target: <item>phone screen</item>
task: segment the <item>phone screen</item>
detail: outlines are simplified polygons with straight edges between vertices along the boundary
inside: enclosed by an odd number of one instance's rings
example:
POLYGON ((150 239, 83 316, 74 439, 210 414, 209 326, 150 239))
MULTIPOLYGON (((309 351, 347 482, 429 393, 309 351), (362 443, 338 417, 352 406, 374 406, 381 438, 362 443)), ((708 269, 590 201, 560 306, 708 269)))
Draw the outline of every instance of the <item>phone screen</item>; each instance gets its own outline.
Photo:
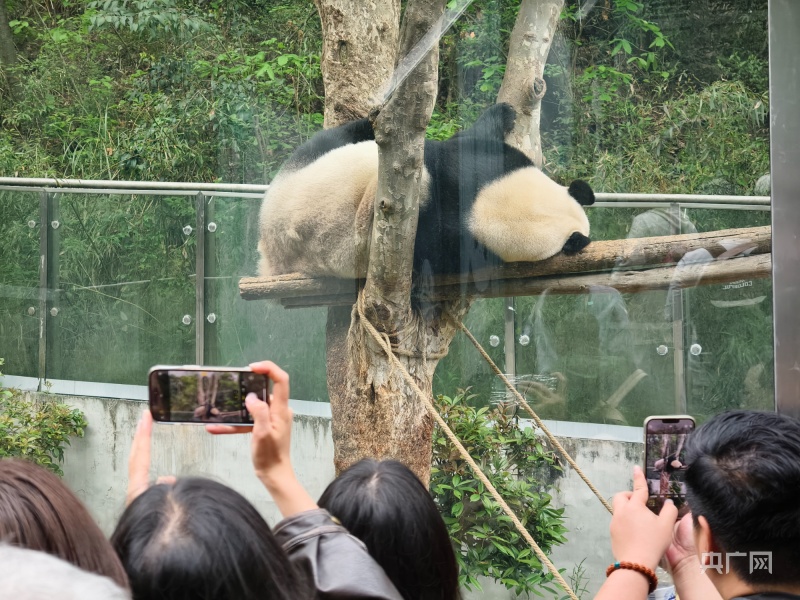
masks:
POLYGON ((694 430, 695 422, 690 416, 677 416, 675 417, 651 417, 645 423, 645 475, 647 480, 649 493, 647 505, 653 512, 659 513, 666 499, 672 499, 679 511, 686 504, 686 493, 685 474, 688 467, 685 455, 685 444, 688 434, 694 430))
POLYGON ((150 407, 154 420, 158 422, 246 424, 252 424, 252 418, 245 406, 245 399, 248 393, 253 392, 263 401, 268 401, 268 381, 266 376, 246 370, 159 368, 151 370, 149 378, 149 389, 150 407))

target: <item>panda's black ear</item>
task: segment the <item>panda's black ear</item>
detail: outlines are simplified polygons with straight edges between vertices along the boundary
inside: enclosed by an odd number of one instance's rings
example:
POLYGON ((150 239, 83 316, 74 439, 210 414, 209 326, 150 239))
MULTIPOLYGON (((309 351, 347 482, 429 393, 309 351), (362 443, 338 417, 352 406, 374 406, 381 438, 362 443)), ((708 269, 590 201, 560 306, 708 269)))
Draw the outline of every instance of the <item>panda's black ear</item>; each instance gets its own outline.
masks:
POLYGON ((589 184, 582 180, 575 180, 570 185, 568 189, 569 194, 580 204, 583 206, 591 206, 595 201, 595 196, 589 184))

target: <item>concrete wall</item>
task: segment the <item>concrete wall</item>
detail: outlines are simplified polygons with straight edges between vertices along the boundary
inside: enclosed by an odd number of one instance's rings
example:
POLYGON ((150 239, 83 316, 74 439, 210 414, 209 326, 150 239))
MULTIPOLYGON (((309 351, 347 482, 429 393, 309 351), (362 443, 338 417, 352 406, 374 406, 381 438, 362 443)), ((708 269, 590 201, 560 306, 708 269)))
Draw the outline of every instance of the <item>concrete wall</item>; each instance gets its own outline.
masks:
MULTIPOLYGON (((65 480, 86 504, 104 530, 110 534, 124 506, 130 443, 139 417, 145 409, 145 402, 66 395, 63 400, 85 412, 89 425, 84 439, 76 440, 66 453, 65 480)), ((163 425, 154 427, 151 475, 196 475, 210 477, 229 485, 251 500, 272 525, 280 519, 276 506, 251 471, 249 436, 211 436, 200 427, 163 425)), ((583 598, 590 598, 603 581, 605 568, 611 561, 608 533, 609 514, 578 476, 570 470, 559 480, 553 493, 555 504, 565 507, 568 543, 555 549, 551 557, 555 565, 569 575, 581 561, 586 577, 581 584, 588 589, 583 598)), ((603 494, 608 497, 622 489, 630 489, 632 467, 641 461, 640 429, 565 423, 550 423, 555 434, 603 494)), ((292 457, 298 476, 313 497, 317 497, 334 476, 332 461, 333 447, 327 406, 293 401, 296 416, 292 439, 292 457), (316 411, 320 416, 304 414, 316 411)), ((505 588, 486 582, 483 593, 468 593, 465 599, 480 598, 496 600, 514 598, 505 588)))

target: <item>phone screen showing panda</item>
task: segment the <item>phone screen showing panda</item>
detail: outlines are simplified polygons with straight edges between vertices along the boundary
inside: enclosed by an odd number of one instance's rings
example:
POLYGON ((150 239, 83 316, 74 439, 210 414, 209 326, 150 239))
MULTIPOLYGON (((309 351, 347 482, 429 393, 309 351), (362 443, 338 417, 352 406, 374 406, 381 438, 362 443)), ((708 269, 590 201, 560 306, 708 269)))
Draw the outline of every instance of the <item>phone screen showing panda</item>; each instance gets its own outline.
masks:
POLYGON ((686 492, 685 475, 688 467, 685 454, 685 444, 687 437, 696 426, 693 418, 686 416, 652 417, 645 420, 645 474, 648 486, 648 495, 647 506, 658 515, 666 499, 671 499, 682 514, 682 509, 686 503, 686 492))

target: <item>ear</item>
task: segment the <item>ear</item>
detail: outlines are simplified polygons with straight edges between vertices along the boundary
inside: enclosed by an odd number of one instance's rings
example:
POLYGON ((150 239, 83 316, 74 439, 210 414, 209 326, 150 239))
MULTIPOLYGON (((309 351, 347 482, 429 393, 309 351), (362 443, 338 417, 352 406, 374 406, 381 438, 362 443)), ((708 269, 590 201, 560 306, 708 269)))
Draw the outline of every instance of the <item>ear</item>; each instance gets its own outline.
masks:
POLYGON ((694 538, 696 550, 698 556, 698 560, 703 564, 704 558, 708 558, 710 553, 717 551, 717 546, 707 520, 704 516, 698 516, 696 524, 694 528, 694 538))
POLYGON ((580 204, 583 206, 591 206, 595 201, 595 196, 589 184, 582 180, 575 180, 570 185, 568 189, 569 194, 580 204))

